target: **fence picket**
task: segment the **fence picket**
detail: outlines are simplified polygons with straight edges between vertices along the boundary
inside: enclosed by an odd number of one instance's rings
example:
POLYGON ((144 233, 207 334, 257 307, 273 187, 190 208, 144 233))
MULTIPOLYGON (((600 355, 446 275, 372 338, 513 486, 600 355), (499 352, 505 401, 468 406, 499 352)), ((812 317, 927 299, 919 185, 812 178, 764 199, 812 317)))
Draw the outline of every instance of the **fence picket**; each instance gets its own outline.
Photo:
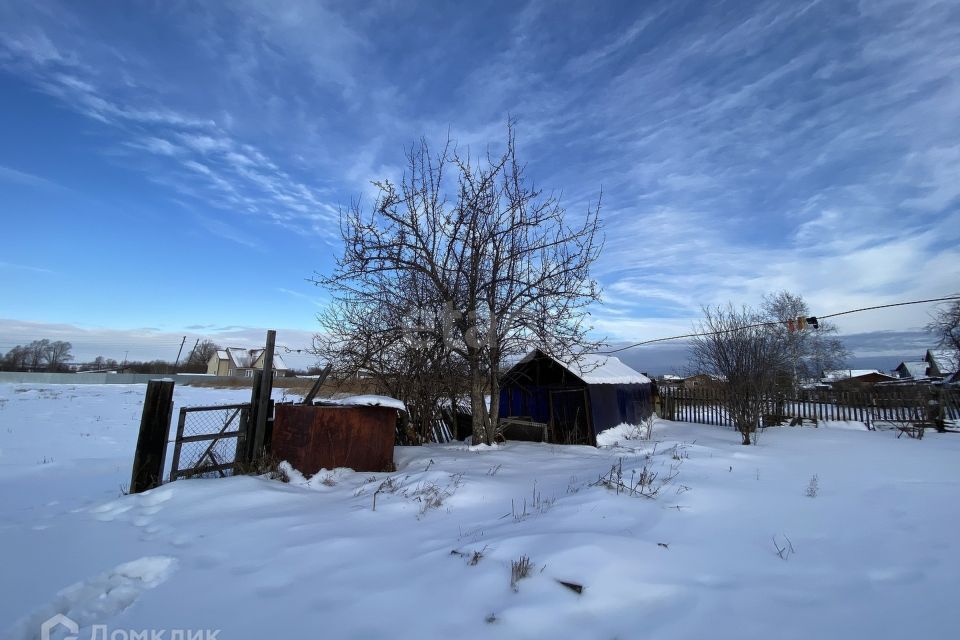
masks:
MULTIPOLYGON (((860 421, 872 429, 877 422, 906 423, 925 421, 929 418, 928 402, 933 401, 939 408, 937 415, 947 422, 960 418, 960 390, 918 387, 907 388, 878 388, 867 390, 807 390, 790 397, 773 396, 764 398, 761 403, 764 426, 776 425, 780 420, 847 421, 860 421)), ((728 388, 695 388, 665 387, 660 391, 661 413, 665 419, 720 426, 732 426, 733 422, 726 409, 728 388)))

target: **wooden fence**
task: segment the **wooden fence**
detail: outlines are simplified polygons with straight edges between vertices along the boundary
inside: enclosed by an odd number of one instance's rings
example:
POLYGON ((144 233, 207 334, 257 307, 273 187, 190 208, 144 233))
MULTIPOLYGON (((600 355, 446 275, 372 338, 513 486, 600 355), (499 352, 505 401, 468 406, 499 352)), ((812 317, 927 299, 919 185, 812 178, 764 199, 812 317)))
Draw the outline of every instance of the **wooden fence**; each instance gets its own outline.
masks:
MULTIPOLYGON (((866 390, 820 390, 802 391, 792 398, 784 394, 772 396, 764 400, 762 427, 800 421, 850 421, 861 422, 872 428, 877 424, 938 423, 960 420, 960 390, 918 385, 917 386, 877 388, 866 390)), ((658 415, 664 419, 725 426, 734 426, 724 407, 729 390, 723 387, 703 388, 664 387, 660 388, 658 415)))

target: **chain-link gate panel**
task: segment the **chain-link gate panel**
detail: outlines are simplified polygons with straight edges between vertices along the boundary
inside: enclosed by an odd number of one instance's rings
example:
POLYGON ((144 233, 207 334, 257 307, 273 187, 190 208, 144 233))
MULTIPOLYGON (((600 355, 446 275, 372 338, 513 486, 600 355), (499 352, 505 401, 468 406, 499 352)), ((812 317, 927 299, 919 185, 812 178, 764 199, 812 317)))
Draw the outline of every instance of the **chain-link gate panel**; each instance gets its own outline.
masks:
POLYGON ((184 407, 180 409, 170 481, 185 477, 223 477, 232 473, 239 456, 245 446, 250 404, 236 404, 204 407, 184 407))

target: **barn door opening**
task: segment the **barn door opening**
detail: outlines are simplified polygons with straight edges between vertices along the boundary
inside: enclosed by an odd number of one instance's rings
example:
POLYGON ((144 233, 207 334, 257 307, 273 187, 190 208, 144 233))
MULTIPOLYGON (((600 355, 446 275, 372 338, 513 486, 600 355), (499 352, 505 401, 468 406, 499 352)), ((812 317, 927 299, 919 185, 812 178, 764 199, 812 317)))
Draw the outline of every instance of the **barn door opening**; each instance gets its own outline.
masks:
POLYGON ((593 445, 592 429, 585 389, 570 389, 550 391, 550 430, 549 441, 558 444, 580 444, 593 445))

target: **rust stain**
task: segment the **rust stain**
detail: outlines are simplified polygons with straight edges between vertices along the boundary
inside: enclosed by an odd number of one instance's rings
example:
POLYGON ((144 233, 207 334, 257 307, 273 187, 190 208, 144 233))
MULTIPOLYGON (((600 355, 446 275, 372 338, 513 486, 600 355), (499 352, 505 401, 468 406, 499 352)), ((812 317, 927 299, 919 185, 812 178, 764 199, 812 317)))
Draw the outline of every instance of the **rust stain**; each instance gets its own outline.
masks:
POLYGON ((286 460, 302 474, 311 475, 323 468, 349 467, 357 471, 379 472, 392 467, 397 411, 388 407, 276 405, 271 451, 278 460, 286 460))

